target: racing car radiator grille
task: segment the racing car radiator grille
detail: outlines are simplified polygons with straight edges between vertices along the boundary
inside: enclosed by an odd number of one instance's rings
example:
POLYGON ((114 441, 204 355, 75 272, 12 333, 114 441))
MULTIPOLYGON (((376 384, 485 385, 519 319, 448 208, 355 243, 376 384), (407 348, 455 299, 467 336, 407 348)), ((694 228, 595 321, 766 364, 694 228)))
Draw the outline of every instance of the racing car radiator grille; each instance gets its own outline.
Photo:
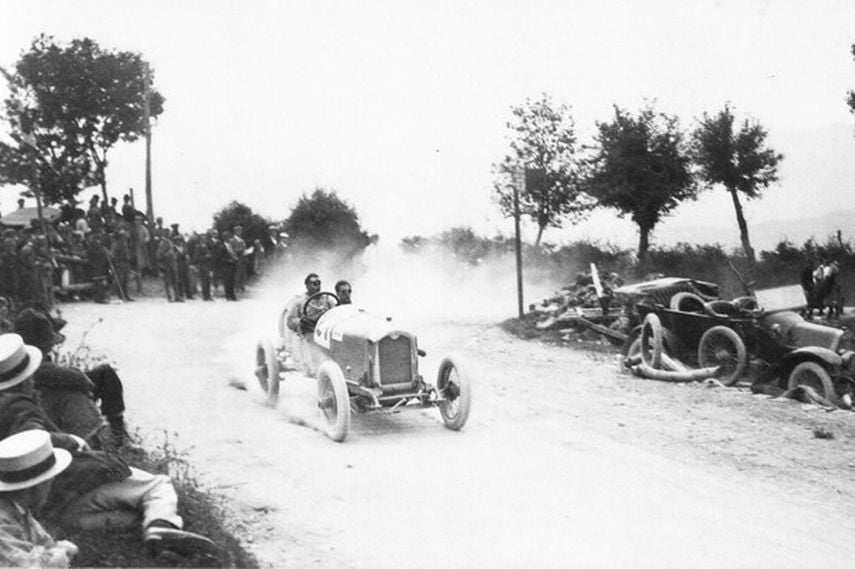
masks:
POLYGON ((378 345, 379 354, 380 384, 385 385, 408 383, 412 381, 412 365, 411 342, 407 336, 400 336, 395 339, 388 337, 381 339, 378 345))

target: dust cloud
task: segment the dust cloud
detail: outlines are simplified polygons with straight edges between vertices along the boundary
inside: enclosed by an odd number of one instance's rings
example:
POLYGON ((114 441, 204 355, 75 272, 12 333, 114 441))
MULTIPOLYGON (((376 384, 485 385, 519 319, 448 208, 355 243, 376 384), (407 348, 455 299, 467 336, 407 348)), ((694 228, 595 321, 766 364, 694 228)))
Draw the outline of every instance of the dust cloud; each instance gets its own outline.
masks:
MULTIPOLYGON (((352 284, 354 305, 378 316, 390 318, 402 328, 417 333, 436 325, 491 325, 517 315, 515 259, 511 253, 485 259, 474 265, 455 258, 449 251, 440 247, 431 247, 416 253, 403 251, 399 248, 371 245, 360 256, 349 255, 334 251, 310 252, 290 251, 278 264, 264 267, 262 278, 248 289, 249 295, 241 298, 240 321, 234 323, 234 334, 226 341, 218 359, 227 363, 230 370, 229 384, 240 389, 257 383, 252 373, 257 345, 267 340, 277 344, 279 318, 291 300, 305 291, 304 280, 307 274, 316 273, 321 277, 323 291, 333 291, 337 280, 346 280, 352 284)), ((549 282, 533 267, 524 283, 525 307, 551 295, 563 285, 549 282)))
MULTIPOLYGON (((317 273, 322 281, 322 290, 333 291, 336 281, 344 279, 352 284, 354 304, 372 313, 416 323, 481 323, 498 322, 517 315, 517 300, 515 262, 513 254, 484 259, 475 265, 456 259, 452 253, 440 247, 430 247, 415 253, 379 244, 370 246, 358 257, 347 258, 336 252, 307 253, 293 252, 277 267, 269 267, 261 281, 254 286, 253 298, 280 311, 289 300, 305 290, 303 280, 308 273, 317 273)), ((526 306, 552 294, 560 285, 547 282, 537 274, 523 281, 526 306)))

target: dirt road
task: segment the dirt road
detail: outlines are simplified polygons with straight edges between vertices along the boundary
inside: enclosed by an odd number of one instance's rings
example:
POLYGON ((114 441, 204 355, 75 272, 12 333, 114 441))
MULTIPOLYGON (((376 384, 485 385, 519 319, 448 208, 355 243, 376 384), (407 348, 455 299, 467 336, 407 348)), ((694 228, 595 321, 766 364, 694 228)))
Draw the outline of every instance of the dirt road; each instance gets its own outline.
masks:
POLYGON ((432 567, 852 567, 855 563, 848 544, 855 533, 855 427, 855 415, 756 398, 744 390, 672 385, 634 379, 619 373, 612 357, 516 340, 488 321, 420 322, 420 345, 429 351, 421 371, 433 381, 439 357, 452 350, 466 357, 474 383, 474 403, 469 423, 461 433, 445 430, 436 411, 419 411, 391 416, 356 416, 346 443, 331 443, 317 429, 314 381, 292 375, 283 385, 278 408, 266 408, 252 373, 254 342, 259 335, 274 328, 279 307, 268 300, 170 304, 159 298, 125 304, 64 306, 72 348, 87 328, 87 344, 115 360, 126 383, 129 422, 155 441, 164 430, 178 434, 178 447, 187 448, 202 482, 227 496, 234 529, 265 567, 432 567), (814 438, 816 426, 835 434, 833 439, 814 438))

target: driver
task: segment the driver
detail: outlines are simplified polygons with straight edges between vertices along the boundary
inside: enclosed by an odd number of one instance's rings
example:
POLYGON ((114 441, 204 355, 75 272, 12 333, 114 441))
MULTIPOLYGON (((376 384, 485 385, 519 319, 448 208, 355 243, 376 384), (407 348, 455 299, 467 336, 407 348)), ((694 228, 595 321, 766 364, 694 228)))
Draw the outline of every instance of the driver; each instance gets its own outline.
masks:
POLYGON ((312 300, 308 305, 304 315, 303 307, 308 299, 321 291, 321 281, 318 275, 311 272, 304 280, 307 292, 299 295, 292 300, 288 307, 286 320, 288 328, 299 334, 311 333, 314 329, 314 325, 320 316, 335 305, 331 296, 323 295, 312 300))

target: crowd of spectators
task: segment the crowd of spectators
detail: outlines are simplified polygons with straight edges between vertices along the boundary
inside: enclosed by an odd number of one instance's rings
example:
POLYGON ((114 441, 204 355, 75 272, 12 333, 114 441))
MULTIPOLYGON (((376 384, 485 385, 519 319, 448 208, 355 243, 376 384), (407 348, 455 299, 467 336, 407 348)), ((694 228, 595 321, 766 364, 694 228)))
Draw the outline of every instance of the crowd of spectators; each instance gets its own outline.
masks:
MULTIPOLYGON (((237 300, 236 293, 244 291, 247 280, 257 274, 264 260, 280 252, 282 245, 277 227, 271 226, 269 238, 248 243, 243 239, 243 227, 237 226, 221 233, 213 229, 203 233, 182 233, 177 222, 167 226, 159 216, 151 225, 145 214, 135 207, 131 195, 125 194, 121 208, 116 197, 106 201, 93 194, 86 209, 63 206, 58 219, 41 224, 35 218, 23 227, 5 226, 0 217, 0 296, 9 300, 13 307, 36 304, 50 308, 59 300, 88 298, 99 303, 109 302, 111 297, 132 302, 134 294, 142 292, 143 277, 161 277, 166 298, 172 303, 198 297, 212 301, 221 285, 226 300, 237 300)), ((22 198, 18 208, 25 206, 22 198)))
POLYGON ((86 211, 64 207, 59 217, 43 224, 34 218, 23 226, 0 225, 0 440, 0 552, 0 566, 68 566, 78 549, 72 542, 54 539, 38 522, 45 519, 52 528, 65 532, 111 527, 140 527, 142 540, 156 560, 170 559, 170 555, 215 559, 220 551, 208 537, 183 530, 183 520, 177 513, 177 497, 170 478, 128 466, 120 451, 128 443, 122 382, 112 367, 105 365, 83 370, 54 364, 54 349, 65 339, 60 331, 65 323, 53 305, 67 299, 90 299, 95 302, 130 301, 142 290, 143 277, 156 284, 162 278, 163 293, 171 303, 196 298, 213 300, 219 286, 225 299, 237 301, 237 294, 246 289, 247 280, 260 272, 264 263, 285 251, 278 228, 271 226, 265 242, 246 243, 239 225, 222 232, 182 233, 177 222, 166 227, 160 217, 151 225, 127 195, 120 210, 115 199, 106 204, 94 195, 86 211), (44 460, 44 471, 27 466, 44 460))

